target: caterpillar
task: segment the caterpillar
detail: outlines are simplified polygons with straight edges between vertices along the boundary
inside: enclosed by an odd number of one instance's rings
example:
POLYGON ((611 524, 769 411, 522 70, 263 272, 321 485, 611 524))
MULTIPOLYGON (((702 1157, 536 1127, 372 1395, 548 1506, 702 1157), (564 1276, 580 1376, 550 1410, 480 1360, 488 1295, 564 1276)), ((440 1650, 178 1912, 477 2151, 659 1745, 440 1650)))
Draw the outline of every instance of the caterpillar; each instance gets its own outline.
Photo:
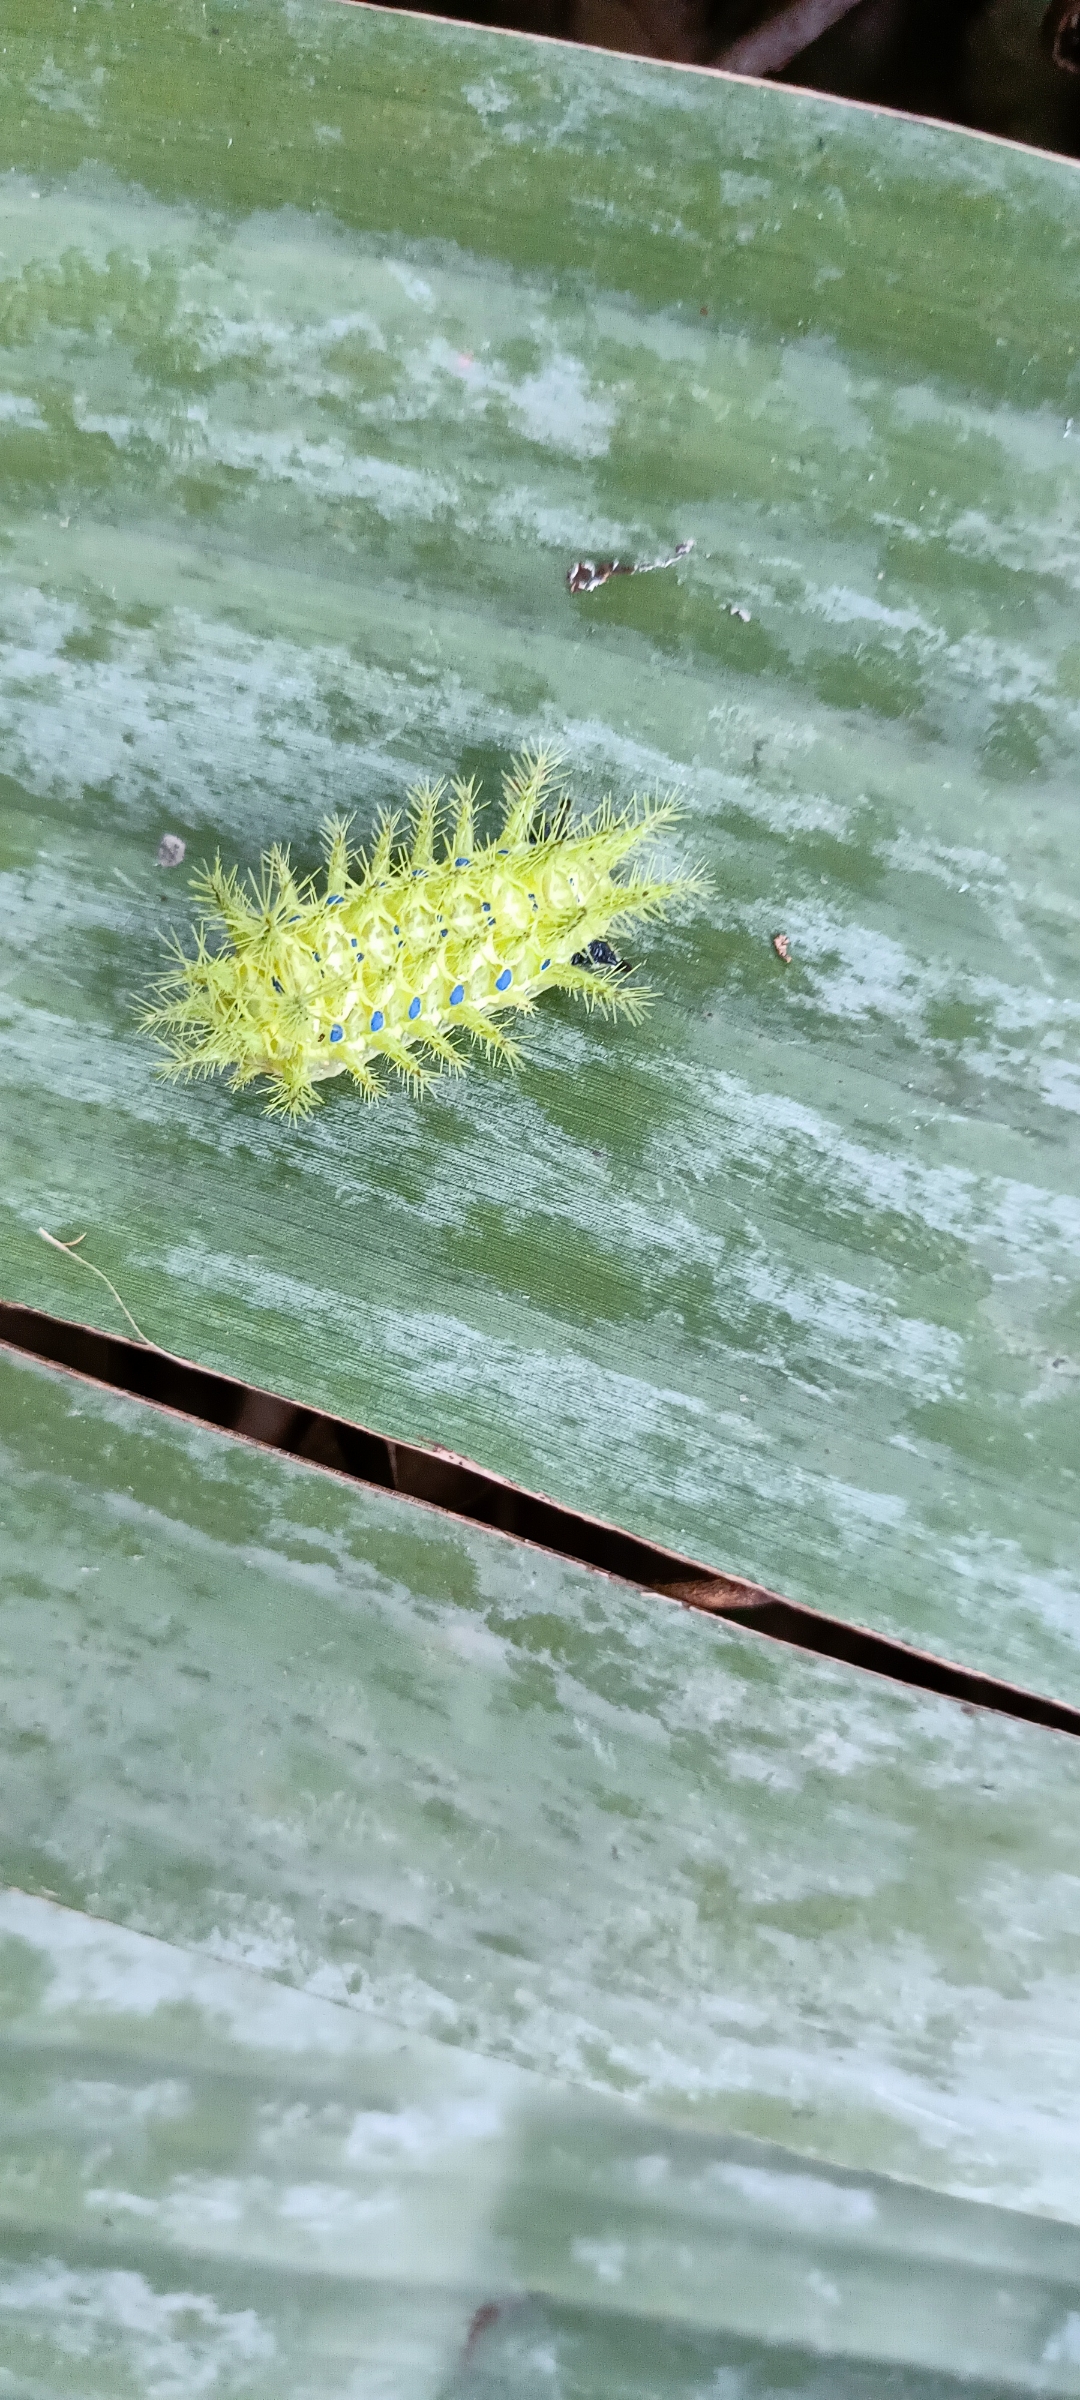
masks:
POLYGON ((226 1070, 235 1089, 266 1078, 268 1111, 296 1121, 318 1104, 317 1084, 344 1072, 367 1100, 380 1097, 386 1067, 418 1093, 438 1070, 462 1070, 461 1036, 490 1057, 516 1064, 522 1053, 503 1027, 509 1012, 529 1015, 544 990, 560 989, 611 1015, 638 1021, 653 995, 632 985, 606 935, 663 912, 671 901, 700 886, 695 875, 660 878, 641 867, 619 878, 621 863, 679 813, 671 802, 637 803, 619 813, 610 801, 575 825, 568 798, 556 788, 556 761, 542 752, 516 759, 504 780, 505 810, 500 830, 486 842, 477 836, 477 782, 423 783, 409 792, 409 841, 398 846, 399 817, 383 814, 369 857, 349 855, 350 819, 324 821, 325 888, 294 874, 288 850, 273 846, 247 884, 218 858, 191 885, 203 909, 192 957, 180 947, 140 1020, 167 1053, 160 1072, 180 1079, 226 1070))

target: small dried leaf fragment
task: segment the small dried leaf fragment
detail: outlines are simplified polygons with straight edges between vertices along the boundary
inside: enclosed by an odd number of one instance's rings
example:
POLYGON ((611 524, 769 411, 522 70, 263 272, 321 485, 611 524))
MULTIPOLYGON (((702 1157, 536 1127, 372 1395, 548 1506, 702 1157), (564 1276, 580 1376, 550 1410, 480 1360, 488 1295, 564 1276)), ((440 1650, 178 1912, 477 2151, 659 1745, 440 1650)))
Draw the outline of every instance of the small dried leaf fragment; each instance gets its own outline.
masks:
POLYGON ((668 568, 690 552, 695 546, 692 538, 677 546, 670 556, 650 562, 635 563, 616 559, 598 562, 580 560, 569 569, 566 578, 567 586, 571 594, 590 593, 598 589, 614 576, 650 573, 668 568))
POLYGON ((788 935, 781 931, 773 934, 771 938, 772 946, 778 957, 785 963, 791 963, 791 954, 788 935))

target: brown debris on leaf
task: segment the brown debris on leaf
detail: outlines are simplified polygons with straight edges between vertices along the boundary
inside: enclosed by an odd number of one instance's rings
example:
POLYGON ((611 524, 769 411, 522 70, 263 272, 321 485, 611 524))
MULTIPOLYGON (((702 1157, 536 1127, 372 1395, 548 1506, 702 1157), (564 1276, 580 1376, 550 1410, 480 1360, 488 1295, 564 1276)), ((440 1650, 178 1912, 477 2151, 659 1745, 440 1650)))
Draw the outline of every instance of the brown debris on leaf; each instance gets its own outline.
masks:
POLYGON ((590 593, 598 589, 614 576, 623 575, 644 574, 666 569, 688 554, 694 547, 693 538, 679 544, 670 556, 650 562, 633 563, 616 559, 599 562, 580 560, 567 571, 566 582, 571 594, 590 593))
POLYGON ((785 963, 791 963, 791 954, 788 936, 783 932, 776 932, 771 937, 772 946, 778 957, 785 963))
POLYGON ((469 2360, 482 2334, 498 2321, 503 2312, 499 2302, 487 2302, 477 2308, 470 2323, 466 2340, 464 2355, 465 2362, 469 2360))

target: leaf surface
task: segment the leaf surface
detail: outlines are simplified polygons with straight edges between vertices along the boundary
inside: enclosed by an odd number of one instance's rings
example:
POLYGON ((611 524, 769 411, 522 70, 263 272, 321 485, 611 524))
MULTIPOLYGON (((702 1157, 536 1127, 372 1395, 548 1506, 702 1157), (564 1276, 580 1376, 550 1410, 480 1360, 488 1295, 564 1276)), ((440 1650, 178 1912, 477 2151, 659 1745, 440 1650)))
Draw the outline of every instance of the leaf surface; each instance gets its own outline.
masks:
POLYGON ((1074 164, 787 93, 358 9, 144 0, 128 10, 14 0, 4 20, 0 459, 3 474, 4 1284, 13 1296, 104 1321, 108 1300, 36 1239, 78 1233, 156 1340, 252 1380, 458 1452, 730 1569, 1064 1697, 1080 1695, 1076 1567, 1078 972, 1075 340, 1080 189, 1074 164), (480 773, 493 797, 508 756, 539 738, 561 745, 582 803, 673 787, 712 899, 638 948, 659 1002, 645 1028, 603 1027, 556 999, 528 1027, 526 1066, 367 1110, 339 1088, 299 1132, 263 1123, 255 1096, 160 1087, 132 1012, 190 915, 180 871, 155 864, 163 833, 247 867, 273 839, 311 865, 323 813, 354 810, 359 833, 421 773, 480 773), (694 539, 674 568, 571 597, 564 575, 579 558, 659 559, 694 539))

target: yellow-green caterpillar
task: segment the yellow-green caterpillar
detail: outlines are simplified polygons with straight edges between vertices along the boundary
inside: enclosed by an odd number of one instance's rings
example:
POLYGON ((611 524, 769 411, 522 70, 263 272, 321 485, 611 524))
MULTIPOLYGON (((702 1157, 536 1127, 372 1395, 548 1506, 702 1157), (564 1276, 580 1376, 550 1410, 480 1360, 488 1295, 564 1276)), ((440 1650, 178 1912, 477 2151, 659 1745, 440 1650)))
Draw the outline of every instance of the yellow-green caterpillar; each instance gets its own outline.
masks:
POLYGON ((287 850, 271 848, 248 887, 218 860, 192 886, 205 911, 192 958, 181 950, 141 1021, 169 1053, 163 1073, 181 1077, 230 1069, 233 1087, 270 1079, 269 1111, 296 1119, 317 1105, 316 1083, 344 1071, 370 1100, 380 1096, 383 1062, 417 1091, 430 1081, 432 1066, 461 1070, 458 1036, 512 1061, 520 1055, 499 1022, 511 1009, 528 1015, 540 993, 553 987, 581 995, 589 1005, 637 1020, 651 995, 628 984, 605 937, 698 886, 693 875, 662 879, 642 871, 616 879, 622 861, 677 813, 671 803, 636 804, 620 814, 609 802, 574 826, 566 797, 554 794, 554 762, 542 754, 520 758, 504 780, 505 818, 494 840, 477 840, 475 783, 454 782, 450 813, 443 785, 422 784, 412 792, 409 848, 396 848, 398 818, 383 816, 369 859, 349 857, 347 820, 325 822, 326 890, 294 875, 287 850))

